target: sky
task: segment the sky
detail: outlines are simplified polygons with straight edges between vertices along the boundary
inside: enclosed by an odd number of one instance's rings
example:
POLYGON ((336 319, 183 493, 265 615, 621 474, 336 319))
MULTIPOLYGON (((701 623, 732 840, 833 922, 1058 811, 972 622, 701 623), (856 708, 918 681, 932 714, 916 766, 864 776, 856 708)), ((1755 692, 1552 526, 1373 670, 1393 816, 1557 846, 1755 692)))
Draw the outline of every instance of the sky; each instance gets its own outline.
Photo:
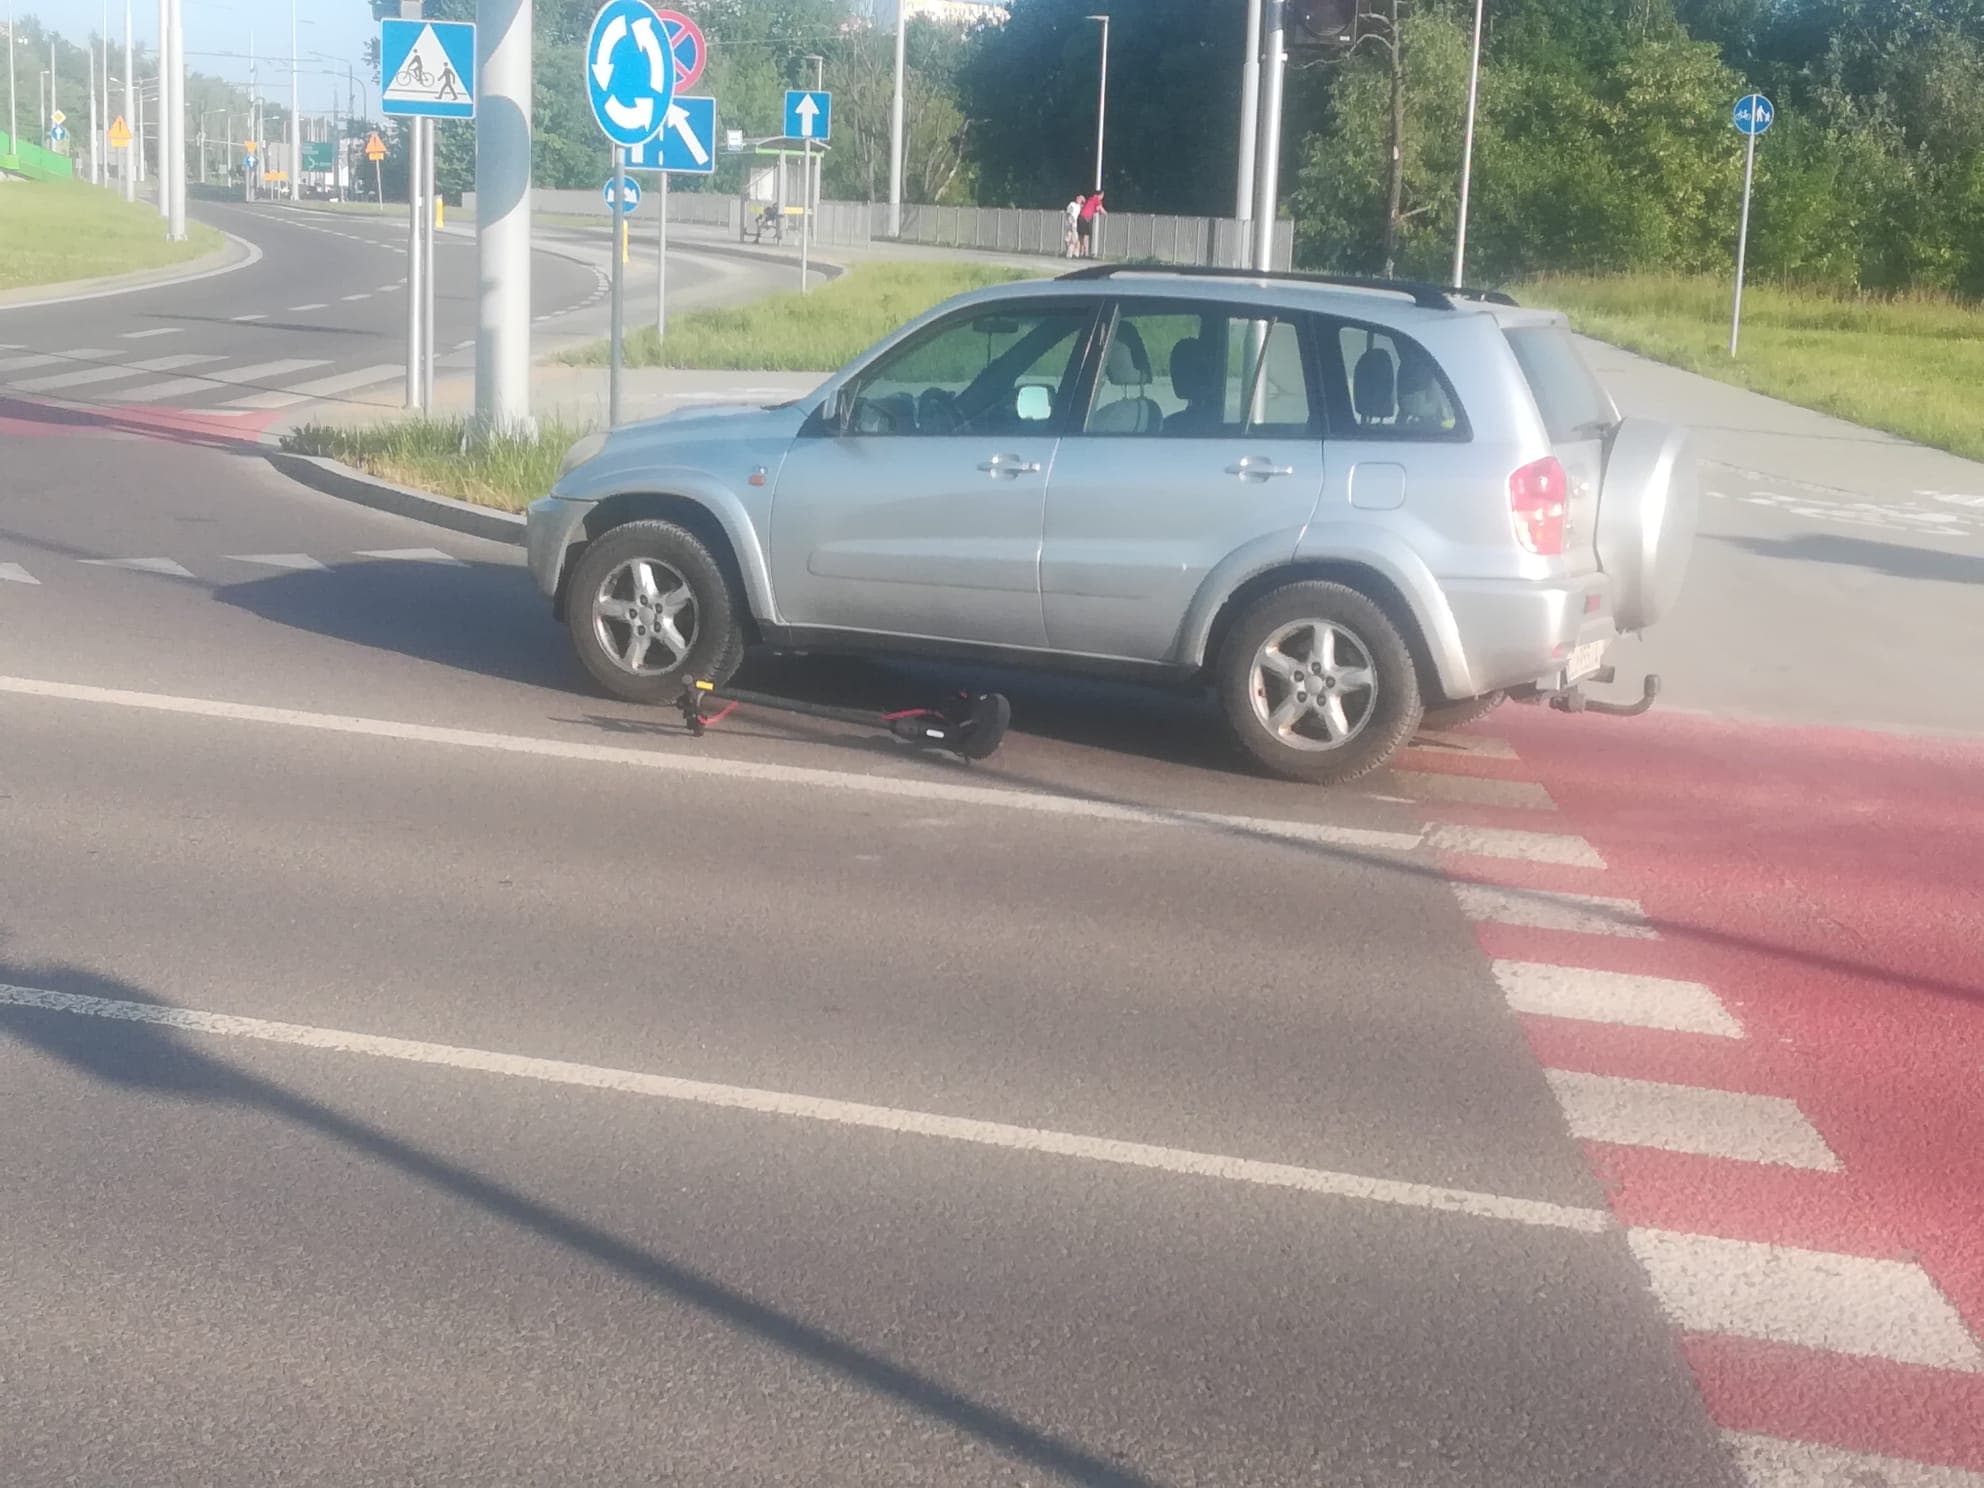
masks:
MULTIPOLYGON (((263 66, 260 75, 265 90, 280 101, 287 101, 290 5, 286 0, 182 0, 188 69, 245 84, 249 76, 248 52, 251 29, 257 50, 267 62, 280 55, 282 67, 263 66)), ((362 89, 370 84, 363 65, 363 46, 377 29, 367 0, 295 0, 298 49, 305 59, 301 72, 302 107, 306 113, 345 109, 345 64, 357 75, 362 89), (334 63, 309 59, 313 51, 335 60, 336 83, 329 75, 334 63)), ((69 40, 79 43, 103 29, 105 0, 0 0, 23 17, 33 15, 69 40)), ((158 0, 130 0, 133 39, 151 49, 158 41, 158 0)), ((125 0, 109 0, 112 43, 121 45, 125 0)))

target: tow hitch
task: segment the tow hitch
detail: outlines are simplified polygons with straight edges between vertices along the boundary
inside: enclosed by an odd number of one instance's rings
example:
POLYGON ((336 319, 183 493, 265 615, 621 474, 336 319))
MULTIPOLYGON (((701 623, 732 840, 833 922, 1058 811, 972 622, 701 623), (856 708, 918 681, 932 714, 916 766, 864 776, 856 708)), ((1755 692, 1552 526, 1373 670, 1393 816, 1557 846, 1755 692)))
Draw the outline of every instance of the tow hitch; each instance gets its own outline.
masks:
POLYGON ((1661 678, 1656 674, 1649 674, 1644 679, 1642 697, 1632 704, 1614 703, 1587 697, 1583 690, 1584 682, 1609 683, 1616 678, 1616 668, 1608 666, 1566 689, 1549 695, 1548 702, 1553 709, 1573 714, 1587 712, 1616 717, 1637 717, 1651 710, 1661 690, 1661 678))
POLYGON ((741 704, 862 726, 882 728, 896 738, 917 747, 944 750, 968 761, 985 760, 997 751, 1011 723, 1011 704, 1002 693, 961 694, 948 703, 879 714, 860 710, 804 702, 730 687, 719 692, 713 683, 697 680, 681 694, 678 703, 686 728, 697 738, 741 704))

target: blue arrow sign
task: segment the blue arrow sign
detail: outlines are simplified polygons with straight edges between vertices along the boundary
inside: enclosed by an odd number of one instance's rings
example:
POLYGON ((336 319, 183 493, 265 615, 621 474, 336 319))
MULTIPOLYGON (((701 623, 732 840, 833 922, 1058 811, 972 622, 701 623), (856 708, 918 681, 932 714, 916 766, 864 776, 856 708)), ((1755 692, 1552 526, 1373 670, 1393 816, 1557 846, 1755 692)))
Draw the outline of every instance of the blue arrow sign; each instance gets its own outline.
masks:
POLYGON ((244 170, 253 170, 256 164, 256 157, 252 154, 244 156, 242 163, 244 170))
POLYGON ((786 93, 785 116, 785 134, 791 138, 825 141, 831 137, 832 93, 823 91, 791 90, 786 93))
POLYGON ((620 183, 624 191, 624 200, 618 206, 622 215, 632 215, 640 204, 642 193, 640 183, 632 176, 623 176, 608 179, 603 185, 602 195, 610 211, 616 206, 615 195, 616 182, 620 183))
POLYGON ((51 127, 48 132, 48 138, 51 143, 62 143, 67 139, 68 133, 64 125, 57 124, 51 127))
POLYGON ((1733 111, 1733 123, 1738 132, 1748 136, 1761 135, 1769 129, 1774 119, 1774 107, 1768 98, 1761 94, 1753 93, 1738 100, 1733 111))
POLYGON ((589 35, 584 62, 589 101, 596 121, 611 141, 624 147, 638 145, 660 131, 674 96, 676 66, 661 19, 643 0, 607 0, 596 15, 589 35))
POLYGON ((713 174, 716 168, 716 107, 714 98, 678 96, 666 111, 661 131, 651 139, 623 151, 623 163, 627 169, 689 174, 713 174))
POLYGON ((475 28, 474 23, 388 19, 382 22, 381 46, 382 112, 389 116, 467 119, 475 115, 475 28))

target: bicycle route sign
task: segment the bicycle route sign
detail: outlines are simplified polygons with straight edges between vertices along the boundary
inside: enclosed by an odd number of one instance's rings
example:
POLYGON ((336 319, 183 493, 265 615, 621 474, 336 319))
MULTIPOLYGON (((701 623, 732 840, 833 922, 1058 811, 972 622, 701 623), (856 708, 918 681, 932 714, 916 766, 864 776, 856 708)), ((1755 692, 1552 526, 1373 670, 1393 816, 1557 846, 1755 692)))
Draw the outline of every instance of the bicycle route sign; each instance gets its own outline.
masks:
POLYGON ((384 19, 381 40, 382 111, 388 116, 469 119, 475 115, 475 24, 468 22, 384 19))

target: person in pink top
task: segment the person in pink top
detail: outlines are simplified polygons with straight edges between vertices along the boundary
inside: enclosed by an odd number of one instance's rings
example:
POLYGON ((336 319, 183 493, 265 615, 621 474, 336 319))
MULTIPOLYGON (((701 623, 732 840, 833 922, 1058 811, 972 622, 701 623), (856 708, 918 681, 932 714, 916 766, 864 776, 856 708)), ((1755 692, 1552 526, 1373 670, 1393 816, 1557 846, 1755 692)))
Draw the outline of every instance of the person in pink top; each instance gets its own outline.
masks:
POLYGON ((1107 214, 1104 204, 1104 193, 1099 190, 1083 199, 1079 220, 1080 256, 1086 258, 1093 257, 1095 252, 1095 235, 1100 217, 1107 214))

